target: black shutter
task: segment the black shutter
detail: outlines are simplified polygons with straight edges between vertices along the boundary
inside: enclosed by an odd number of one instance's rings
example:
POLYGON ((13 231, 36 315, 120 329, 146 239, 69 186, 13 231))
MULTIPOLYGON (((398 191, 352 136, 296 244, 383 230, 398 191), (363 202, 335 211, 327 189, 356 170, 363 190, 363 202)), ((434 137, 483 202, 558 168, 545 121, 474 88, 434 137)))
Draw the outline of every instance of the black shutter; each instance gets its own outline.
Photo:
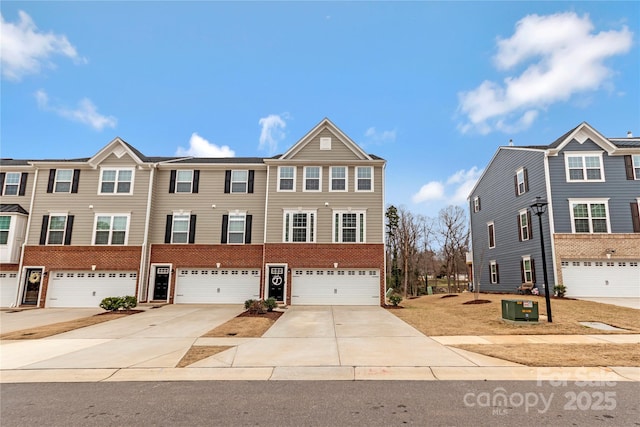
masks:
POLYGON ((163 243, 171 243, 172 225, 172 221, 173 215, 169 214, 166 218, 165 237, 165 242, 163 243))
POLYGON ((528 210, 527 213, 527 220, 529 235, 529 239, 532 239, 533 237, 533 229, 532 220, 531 211, 528 210))
POLYGON ((56 170, 57 169, 50 169, 49 174, 47 188, 47 193, 53 193, 55 180, 56 170))
POLYGON ((169 193, 175 193, 176 181, 176 170, 171 170, 170 173, 170 182, 169 193))
POLYGON ((478 211, 482 210, 481 209, 481 205, 480 203, 481 199, 482 198, 478 197, 478 211))
POLYGON ((231 170, 227 170, 226 169, 225 174, 224 193, 230 193, 231 183, 231 170))
POLYGON ((496 283, 500 284, 499 273, 499 267, 497 263, 495 264, 496 270, 496 283))
POLYGON ((196 243, 195 242, 196 222, 196 216, 197 215, 193 214, 190 217, 190 221, 189 236, 188 240, 190 244, 196 243))
POLYGON ((515 193, 516 197, 519 196, 518 191, 518 186, 517 177, 517 173, 514 177, 514 181, 515 193))
POLYGON ((44 215, 43 217, 41 229, 40 239, 39 244, 41 245, 46 245, 48 227, 49 219, 49 215, 44 215))
POLYGON ((536 281, 536 275, 535 266, 535 262, 533 258, 531 258, 531 267, 532 281, 535 285, 536 281))
POLYGON ((78 193, 79 180, 80 174, 80 170, 78 169, 74 169, 73 176, 71 191, 71 193, 78 193))
POLYGON ((228 223, 229 217, 227 214, 223 215, 222 223, 221 240, 221 244, 225 244, 227 243, 227 239, 228 223))
POLYGON ((65 233, 64 245, 70 245, 71 243, 71 238, 74 219, 74 215, 68 215, 67 218, 67 222, 66 226, 65 233))
POLYGON ((192 193, 198 193, 199 191, 199 180, 200 170, 194 170, 193 174, 193 178, 192 193))
POLYGON ((630 203, 630 204, 632 216, 633 230, 633 232, 637 233, 640 232, 640 210, 638 206, 638 203, 634 202, 630 203))
POLYGON ((24 196, 26 192, 26 187, 28 176, 29 175, 27 172, 23 172, 21 175, 20 185, 19 187, 19 191, 18 195, 20 196, 24 196))
POLYGON ((249 244, 251 243, 251 239, 252 219, 252 215, 246 215, 245 220, 245 244, 249 244))
POLYGON ((634 180, 634 172, 633 167, 632 156, 630 155, 625 155, 624 158, 626 177, 627 180, 634 180))
POLYGON ((528 176, 528 172, 526 168, 523 169, 524 181, 524 192, 525 192, 529 191, 528 176))
POLYGON ((6 173, 5 172, 1 172, 0 175, 0 195, 4 195, 3 190, 4 192, 4 185, 5 177, 6 173))
POLYGON ((522 241, 522 235, 521 226, 522 228, 521 219, 521 214, 518 214, 517 217, 517 223, 518 229, 517 227, 519 241, 522 241))
POLYGON ((525 283, 525 279, 524 264, 524 260, 521 260, 520 262, 521 280, 522 283, 525 283))
POLYGON ((254 191, 254 170, 249 170, 248 173, 248 193, 253 193, 254 191))

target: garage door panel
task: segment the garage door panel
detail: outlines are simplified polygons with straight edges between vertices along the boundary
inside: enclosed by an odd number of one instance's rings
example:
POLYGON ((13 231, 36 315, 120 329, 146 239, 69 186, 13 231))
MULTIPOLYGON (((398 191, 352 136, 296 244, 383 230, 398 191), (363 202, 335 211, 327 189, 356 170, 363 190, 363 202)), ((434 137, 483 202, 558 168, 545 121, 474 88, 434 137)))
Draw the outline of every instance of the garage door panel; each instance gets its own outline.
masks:
POLYGON ((292 281, 292 304, 305 305, 379 305, 379 270, 301 270, 293 270, 292 281))
POLYGON ((562 261, 563 284, 567 287, 566 297, 640 297, 640 261, 573 261, 562 261))
POLYGON ((49 280, 46 307, 99 307, 100 302, 106 297, 127 296, 135 296, 137 276, 137 272, 52 272, 49 280))
POLYGON ((18 287, 18 276, 16 272, 10 272, 6 273, 2 272, 4 273, 0 273, 0 307, 6 308, 10 306, 15 303, 16 295, 18 287))
POLYGON ((260 277, 260 269, 235 270, 215 269, 179 269, 176 281, 175 303, 236 304, 240 304, 249 299, 259 299, 260 277))

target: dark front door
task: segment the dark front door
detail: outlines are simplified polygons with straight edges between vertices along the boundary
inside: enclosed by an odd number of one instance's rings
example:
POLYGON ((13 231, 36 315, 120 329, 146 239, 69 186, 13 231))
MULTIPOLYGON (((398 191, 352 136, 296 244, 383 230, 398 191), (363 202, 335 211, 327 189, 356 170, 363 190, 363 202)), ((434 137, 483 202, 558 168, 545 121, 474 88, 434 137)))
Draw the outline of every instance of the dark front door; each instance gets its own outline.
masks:
POLYGON ((285 272, 287 267, 281 266, 270 266, 269 269, 268 279, 269 281, 269 297, 273 297, 278 301, 284 302, 284 296, 285 280, 286 276, 285 272))
POLYGON ((39 269, 27 269, 26 274, 26 279, 24 290, 24 294, 22 303, 25 305, 38 305, 38 300, 42 278, 42 269, 38 268, 39 269))
POLYGON ((156 267, 154 285, 153 300, 167 300, 169 279, 170 267, 166 267, 156 267))

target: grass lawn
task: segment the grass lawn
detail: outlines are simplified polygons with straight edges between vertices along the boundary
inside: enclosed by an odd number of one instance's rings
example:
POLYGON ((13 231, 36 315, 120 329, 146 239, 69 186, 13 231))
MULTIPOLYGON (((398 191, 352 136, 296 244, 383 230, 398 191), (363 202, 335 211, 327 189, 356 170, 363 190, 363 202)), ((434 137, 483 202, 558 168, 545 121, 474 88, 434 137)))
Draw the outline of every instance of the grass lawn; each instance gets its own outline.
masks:
MULTIPOLYGON (((540 315, 546 314, 546 299, 541 296, 502 294, 479 294, 477 298, 491 302, 480 304, 464 304, 476 299, 473 293, 463 293, 456 296, 434 295, 406 300, 401 303, 404 309, 390 311, 425 334, 431 336, 468 335, 472 336, 493 335, 563 335, 640 334, 640 310, 572 299, 551 299, 553 323, 548 323, 544 318, 538 323, 515 324, 504 322, 501 317, 501 299, 520 299, 537 301, 540 315), (601 322, 627 331, 607 331, 581 326, 580 321, 601 322)), ((530 366, 640 366, 640 344, 535 344, 505 344, 460 345, 455 347, 530 366)))

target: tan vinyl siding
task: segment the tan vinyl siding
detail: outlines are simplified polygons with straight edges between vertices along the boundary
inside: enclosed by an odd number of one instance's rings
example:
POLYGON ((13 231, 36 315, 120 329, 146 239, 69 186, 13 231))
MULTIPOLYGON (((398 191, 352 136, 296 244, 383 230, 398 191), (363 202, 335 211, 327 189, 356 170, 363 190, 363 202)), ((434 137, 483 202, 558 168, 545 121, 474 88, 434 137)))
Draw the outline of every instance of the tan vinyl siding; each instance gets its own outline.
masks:
POLYGON ((310 141, 290 159, 300 160, 323 161, 338 159, 345 160, 357 160, 360 158, 333 133, 328 129, 324 129, 310 141), (320 138, 331 137, 331 150, 320 150, 320 138))
MULTIPOLYGON (((16 195, 2 195, 2 204, 18 204, 23 208, 28 211, 31 198, 33 191, 33 185, 35 177, 35 169, 28 166, 10 166, 0 165, 0 172, 7 173, 17 173, 21 175, 26 172, 28 175, 26 183, 25 192, 24 196, 16 195)), ((1 187, 0 191, 4 190, 1 187)))
POLYGON ((222 222, 223 215, 228 214, 237 210, 252 216, 251 243, 263 243, 264 229, 264 212, 266 188, 266 169, 264 165, 237 165, 221 165, 213 168, 209 165, 193 165, 176 167, 175 170, 200 170, 199 185, 199 193, 169 193, 170 169, 165 166, 156 172, 157 184, 154 197, 154 208, 151 219, 150 242, 155 244, 164 243, 166 222, 166 216, 181 210, 197 215, 195 244, 220 244, 221 240, 222 222), (224 193, 225 170, 254 170, 254 193, 224 193))

